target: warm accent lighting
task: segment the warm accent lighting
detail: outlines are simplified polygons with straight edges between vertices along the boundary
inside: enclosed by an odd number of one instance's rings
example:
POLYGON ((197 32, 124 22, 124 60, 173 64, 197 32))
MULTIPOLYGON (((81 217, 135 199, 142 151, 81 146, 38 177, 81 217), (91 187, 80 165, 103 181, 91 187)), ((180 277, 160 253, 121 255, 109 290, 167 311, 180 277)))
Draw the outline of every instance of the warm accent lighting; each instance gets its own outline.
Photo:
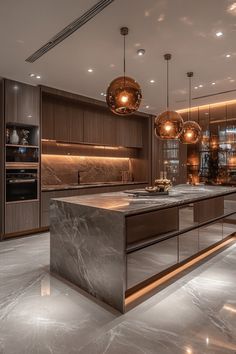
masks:
MULTIPOLYGON (((210 104, 211 107, 214 108, 218 107, 232 104, 236 104, 236 99, 232 100, 226 101, 224 101, 216 103, 210 104)), ((209 109, 209 103, 208 105, 204 105, 191 107, 190 111, 193 112, 195 112, 199 110, 204 110, 209 109)), ((176 112, 180 113, 185 113, 189 111, 189 108, 184 108, 186 109, 181 109, 176 112)), ((208 113, 207 114, 208 116, 208 113)))
POLYGON ((180 141, 185 144, 194 144, 198 142, 201 136, 201 128, 197 122, 191 120, 191 80, 193 76, 193 72, 189 72, 188 71, 187 76, 189 80, 189 105, 188 120, 185 122, 184 123, 182 132, 180 137, 180 141))
POLYGON ((167 110, 159 115, 155 118, 155 134, 158 138, 165 139, 178 139, 182 131, 183 127, 183 120, 179 113, 169 110, 169 62, 171 58, 171 54, 166 54, 165 53, 164 58, 166 60, 167 66, 167 110))
POLYGON ((122 27, 120 31, 121 34, 124 38, 124 75, 113 80, 110 84, 107 90, 106 99, 107 104, 110 110, 114 113, 118 115, 130 115, 137 111, 140 105, 142 97, 141 89, 139 85, 135 80, 131 78, 126 76, 125 51, 125 38, 129 31, 127 27, 122 27))

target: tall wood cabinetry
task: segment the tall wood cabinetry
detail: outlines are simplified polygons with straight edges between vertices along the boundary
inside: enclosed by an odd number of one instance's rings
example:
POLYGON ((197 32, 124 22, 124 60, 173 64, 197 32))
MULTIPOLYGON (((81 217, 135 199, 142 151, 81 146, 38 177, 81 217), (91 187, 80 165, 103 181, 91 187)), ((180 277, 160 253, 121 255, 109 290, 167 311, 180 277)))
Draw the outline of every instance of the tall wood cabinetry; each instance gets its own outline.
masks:
POLYGON ((5 152, 1 156, 1 169, 3 172, 1 175, 1 183, 3 194, 1 207, 2 223, 2 238, 6 238, 11 236, 38 229, 40 225, 40 195, 39 191, 40 179, 40 101, 40 88, 33 86, 3 78, 1 88, 1 100, 2 104, 1 115, 1 151, 5 152), (26 180, 26 174, 35 176, 34 186, 32 189, 32 197, 27 195, 29 188, 23 186, 29 186, 29 180, 26 180), (11 137, 14 132, 18 136, 15 142, 11 137))

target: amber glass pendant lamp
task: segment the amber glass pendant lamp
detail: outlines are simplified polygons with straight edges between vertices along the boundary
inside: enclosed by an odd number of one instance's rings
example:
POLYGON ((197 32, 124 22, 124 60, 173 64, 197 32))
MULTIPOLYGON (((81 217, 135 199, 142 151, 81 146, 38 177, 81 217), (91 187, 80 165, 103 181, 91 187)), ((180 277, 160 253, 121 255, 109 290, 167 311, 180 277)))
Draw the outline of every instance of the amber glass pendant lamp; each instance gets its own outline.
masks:
POLYGON ((182 131, 183 127, 183 120, 179 113, 170 110, 169 107, 169 62, 171 59, 171 54, 166 54, 165 53, 164 58, 166 60, 167 66, 167 110, 159 115, 155 118, 155 133, 158 138, 165 139, 178 139, 182 131))
POLYGON ((191 85, 191 80, 193 76, 193 72, 189 72, 188 71, 187 76, 189 79, 189 104, 188 119, 185 123, 184 121, 183 130, 180 137, 180 141, 184 144, 194 144, 198 142, 201 136, 201 128, 197 122, 191 120, 191 94, 192 90, 191 85))
POLYGON ((142 97, 141 89, 139 84, 132 78, 126 76, 126 44, 125 39, 128 34, 129 30, 127 27, 123 27, 119 30, 124 39, 124 72, 123 76, 117 78, 112 81, 109 86, 106 93, 106 101, 109 108, 115 114, 124 116, 130 115, 137 111, 140 105, 142 97))

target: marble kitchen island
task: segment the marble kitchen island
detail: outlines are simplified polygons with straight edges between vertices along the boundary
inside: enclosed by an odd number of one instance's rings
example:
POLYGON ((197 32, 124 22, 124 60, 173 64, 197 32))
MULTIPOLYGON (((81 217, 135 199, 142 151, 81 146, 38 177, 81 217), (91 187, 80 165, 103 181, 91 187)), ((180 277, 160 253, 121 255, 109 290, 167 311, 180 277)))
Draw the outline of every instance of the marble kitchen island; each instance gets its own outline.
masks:
POLYGON ((58 274, 121 312, 125 312, 125 302, 126 298, 148 284, 214 246, 219 244, 234 234, 236 226, 236 188, 219 186, 196 186, 180 185, 173 188, 168 196, 146 197, 136 198, 129 194, 122 192, 108 193, 55 199, 51 200, 50 223, 51 242, 50 246, 51 262, 51 271, 58 274))

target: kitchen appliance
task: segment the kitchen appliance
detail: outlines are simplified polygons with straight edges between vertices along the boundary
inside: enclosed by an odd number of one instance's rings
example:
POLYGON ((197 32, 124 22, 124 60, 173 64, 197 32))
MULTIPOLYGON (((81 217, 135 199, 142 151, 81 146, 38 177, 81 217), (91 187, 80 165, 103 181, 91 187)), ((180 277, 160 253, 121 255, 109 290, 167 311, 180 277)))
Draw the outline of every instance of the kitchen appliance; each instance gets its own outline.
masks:
POLYGON ((6 162, 30 162, 37 163, 39 160, 38 155, 38 151, 39 151, 37 147, 19 146, 20 147, 14 146, 7 146, 6 149, 6 162))
POLYGON ((6 202, 10 202, 26 200, 33 200, 37 199, 38 193, 38 169, 6 169, 6 202))

